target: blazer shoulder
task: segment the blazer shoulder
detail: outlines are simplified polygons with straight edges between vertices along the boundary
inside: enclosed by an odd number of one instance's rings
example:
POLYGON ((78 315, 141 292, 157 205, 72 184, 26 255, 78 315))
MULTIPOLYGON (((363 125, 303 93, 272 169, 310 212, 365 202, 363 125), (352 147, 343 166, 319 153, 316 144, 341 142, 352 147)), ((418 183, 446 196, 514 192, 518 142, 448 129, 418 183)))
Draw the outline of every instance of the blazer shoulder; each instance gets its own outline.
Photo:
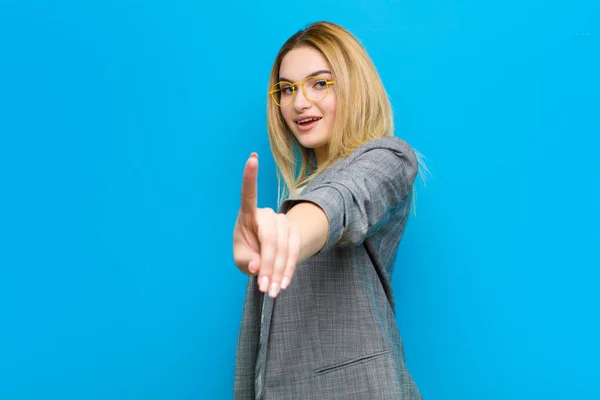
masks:
POLYGON ((358 159, 363 160, 372 158, 374 162, 382 162, 386 157, 382 158, 382 154, 387 154, 391 153, 397 157, 387 157, 388 159, 399 160, 410 165, 412 167, 416 168, 417 164, 417 158, 414 149, 402 138, 395 136, 387 136, 381 138, 373 139, 358 147, 351 155, 347 157, 347 162, 351 163, 358 159))
MULTIPOLYGON (((367 165, 376 165, 388 172, 397 171, 401 171, 408 172, 411 181, 414 180, 417 169, 417 159, 415 153, 410 145, 404 140, 396 136, 387 136, 380 138, 372 139, 358 147, 351 154, 344 158, 338 160, 325 170, 315 176, 313 180, 303 189, 303 193, 311 190, 316 186, 323 182, 332 180, 337 181, 344 179, 355 179, 361 174, 369 174, 370 169, 367 165), (351 168, 357 166, 359 168, 351 168)), ((299 196, 294 196, 289 199, 293 199, 299 196)))

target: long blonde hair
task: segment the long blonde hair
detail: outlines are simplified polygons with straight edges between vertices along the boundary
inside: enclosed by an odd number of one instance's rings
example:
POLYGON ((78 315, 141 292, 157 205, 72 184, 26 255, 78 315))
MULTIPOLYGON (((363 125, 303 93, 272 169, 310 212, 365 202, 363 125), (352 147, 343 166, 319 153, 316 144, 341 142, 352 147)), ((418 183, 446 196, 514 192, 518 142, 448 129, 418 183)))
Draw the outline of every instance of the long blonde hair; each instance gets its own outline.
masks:
POLYGON ((330 65, 334 77, 337 97, 336 108, 336 116, 331 134, 327 159, 317 166, 314 151, 299 144, 284 120, 279 107, 270 98, 267 104, 267 120, 269 141, 276 165, 278 178, 278 205, 289 196, 297 194, 297 189, 310 181, 314 176, 328 167, 337 159, 346 157, 359 147, 370 140, 394 135, 393 111, 386 92, 375 66, 361 43, 345 28, 330 22, 316 22, 290 37, 281 48, 276 57, 271 71, 269 83, 269 89, 278 81, 280 66, 283 59, 292 49, 305 46, 314 48, 321 53, 330 65))

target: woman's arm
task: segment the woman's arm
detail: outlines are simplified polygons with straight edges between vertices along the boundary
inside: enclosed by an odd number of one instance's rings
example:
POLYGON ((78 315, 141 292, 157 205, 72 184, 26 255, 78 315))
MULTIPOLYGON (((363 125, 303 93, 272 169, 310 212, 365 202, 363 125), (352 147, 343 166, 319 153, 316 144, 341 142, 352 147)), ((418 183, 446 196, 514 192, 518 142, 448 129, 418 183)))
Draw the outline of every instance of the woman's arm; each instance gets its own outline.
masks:
POLYGON ((414 181, 418 171, 417 159, 414 152, 407 143, 397 137, 387 137, 371 141, 357 150, 346 165, 325 177, 298 196, 285 200, 280 207, 280 212, 285 212, 300 203, 308 201, 320 207, 325 213, 328 223, 328 237, 325 244, 318 252, 324 252, 336 245, 361 245, 365 239, 373 235, 386 224, 392 214, 405 205, 411 193, 414 181))
POLYGON ((328 236, 328 228, 329 226, 327 217, 325 213, 320 207, 313 203, 305 201, 297 204, 290 209, 286 214, 289 220, 299 228, 302 240, 298 260, 298 264, 320 251, 326 243, 328 236))
POLYGON ((379 230, 396 210, 403 206, 410 193, 417 171, 416 155, 404 141, 397 138, 383 138, 368 143, 353 155, 350 163, 298 196, 283 202, 278 213, 269 208, 257 209, 256 204, 256 184, 258 163, 251 158, 246 167, 242 189, 242 205, 234 233, 234 257, 238 266, 242 271, 258 275, 259 289, 275 298, 281 289, 288 286, 297 263, 338 244, 359 245, 367 238, 379 230))

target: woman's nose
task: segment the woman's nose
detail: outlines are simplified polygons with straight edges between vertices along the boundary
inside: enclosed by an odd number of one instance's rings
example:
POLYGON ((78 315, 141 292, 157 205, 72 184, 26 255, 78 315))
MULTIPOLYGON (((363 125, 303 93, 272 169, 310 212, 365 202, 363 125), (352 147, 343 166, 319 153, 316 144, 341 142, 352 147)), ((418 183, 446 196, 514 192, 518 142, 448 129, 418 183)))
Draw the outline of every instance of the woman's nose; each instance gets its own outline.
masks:
POLYGON ((294 108, 297 110, 301 110, 310 107, 311 103, 306 97, 304 94, 303 90, 300 88, 301 89, 296 92, 294 99, 293 104, 294 102, 294 108))

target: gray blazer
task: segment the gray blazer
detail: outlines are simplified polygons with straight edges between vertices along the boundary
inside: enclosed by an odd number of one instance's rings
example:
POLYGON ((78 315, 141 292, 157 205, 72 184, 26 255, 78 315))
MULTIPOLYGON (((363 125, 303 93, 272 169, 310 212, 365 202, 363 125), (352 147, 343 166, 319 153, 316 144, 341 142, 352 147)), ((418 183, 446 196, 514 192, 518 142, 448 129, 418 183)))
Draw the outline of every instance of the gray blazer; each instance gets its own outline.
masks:
POLYGON ((338 161, 309 182, 300 195, 287 199, 278 210, 285 214, 295 203, 309 201, 321 206, 329 220, 328 239, 323 249, 297 266, 289 287, 273 299, 259 291, 255 277, 249 277, 237 348, 234 389, 234 400, 353 400, 422 399, 419 391, 406 365, 401 337, 396 322, 391 280, 398 247, 408 219, 414 182, 418 169, 415 153, 407 143, 398 137, 385 137, 367 142, 347 157, 338 161))

